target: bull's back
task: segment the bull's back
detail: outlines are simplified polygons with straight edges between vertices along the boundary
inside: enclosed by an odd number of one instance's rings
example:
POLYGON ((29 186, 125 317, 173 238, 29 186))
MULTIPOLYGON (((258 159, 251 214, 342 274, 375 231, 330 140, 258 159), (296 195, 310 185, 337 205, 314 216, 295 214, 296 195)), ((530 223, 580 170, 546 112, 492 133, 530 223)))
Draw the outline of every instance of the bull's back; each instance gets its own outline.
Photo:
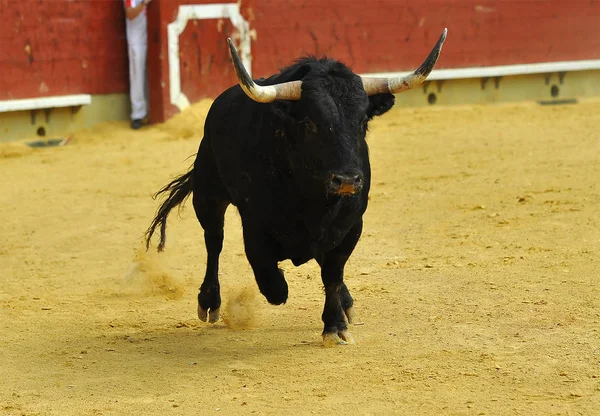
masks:
POLYGON ((263 113, 268 110, 265 105, 254 102, 245 95, 240 87, 236 85, 228 89, 215 99, 208 113, 205 125, 204 140, 208 140, 209 148, 222 181, 232 196, 232 203, 238 205, 237 197, 240 193, 240 186, 243 186, 243 173, 248 170, 248 166, 257 166, 260 162, 257 149, 265 146, 260 139, 269 133, 261 131, 262 127, 263 113))

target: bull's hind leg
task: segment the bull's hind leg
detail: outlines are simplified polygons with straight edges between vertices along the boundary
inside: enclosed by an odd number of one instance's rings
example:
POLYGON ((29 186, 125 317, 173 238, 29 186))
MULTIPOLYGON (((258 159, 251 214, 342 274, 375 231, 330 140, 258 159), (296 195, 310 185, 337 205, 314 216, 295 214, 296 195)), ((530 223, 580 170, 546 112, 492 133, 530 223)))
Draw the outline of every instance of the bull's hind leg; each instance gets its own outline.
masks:
POLYGON ((210 143, 206 137, 202 140, 194 168, 194 178, 193 203, 196 215, 204 231, 204 237, 207 253, 206 273, 198 295, 198 316, 203 321, 209 320, 212 324, 219 319, 221 302, 220 287, 218 276, 219 268, 219 257, 223 246, 224 230, 224 218, 227 207, 230 203, 230 199, 225 187, 222 183, 210 151, 210 143))
POLYGON ((338 344, 354 344, 354 339, 348 331, 347 323, 352 323, 353 315, 353 300, 346 286, 343 281, 344 267, 360 236, 362 229, 362 220, 358 220, 360 221, 351 229, 341 245, 331 251, 326 253, 318 260, 321 267, 322 280, 324 285, 326 298, 322 318, 324 323, 323 338, 323 342, 325 346, 332 346, 338 344))
POLYGON ((209 322, 213 323, 219 320, 220 313, 221 300, 220 293, 220 286, 218 277, 219 263, 219 257, 222 249, 224 234, 223 230, 224 224, 224 214, 230 202, 213 199, 206 199, 201 196, 197 197, 195 192, 194 197, 194 207, 199 221, 204 229, 204 236, 207 253, 207 263, 205 276, 198 295, 198 316, 202 321, 206 321, 208 316, 209 322))

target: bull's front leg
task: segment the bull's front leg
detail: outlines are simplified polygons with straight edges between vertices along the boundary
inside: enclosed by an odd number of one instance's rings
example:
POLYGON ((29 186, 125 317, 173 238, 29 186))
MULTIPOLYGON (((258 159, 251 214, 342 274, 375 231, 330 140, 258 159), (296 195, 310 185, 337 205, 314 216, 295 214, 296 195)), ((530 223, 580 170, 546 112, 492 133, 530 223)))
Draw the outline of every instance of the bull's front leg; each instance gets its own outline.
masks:
POLYGON ((359 220, 349 232, 341 245, 323 255, 319 262, 321 266, 321 274, 326 296, 322 319, 324 323, 323 338, 323 343, 326 347, 343 344, 354 344, 354 339, 348 331, 348 323, 352 323, 353 317, 353 300, 346 286, 343 281, 344 267, 360 236, 362 229, 362 220, 359 220))
POLYGON ((262 233, 250 231, 244 227, 244 239, 246 255, 249 262, 252 268, 260 291, 270 304, 279 305, 285 303, 288 297, 288 286, 284 276, 283 271, 278 268, 278 263, 272 241, 262 233))

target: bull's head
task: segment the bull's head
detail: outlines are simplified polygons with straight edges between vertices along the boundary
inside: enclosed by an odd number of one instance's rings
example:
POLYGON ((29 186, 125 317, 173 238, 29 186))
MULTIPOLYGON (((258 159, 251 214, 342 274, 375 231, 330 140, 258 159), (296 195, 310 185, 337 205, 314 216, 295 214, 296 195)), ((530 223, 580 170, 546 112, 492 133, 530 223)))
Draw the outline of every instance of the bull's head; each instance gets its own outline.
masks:
POLYGON ((436 63, 447 34, 446 28, 427 58, 419 68, 407 76, 390 78, 363 78, 353 73, 349 68, 337 61, 309 58, 299 61, 287 70, 294 69, 289 78, 298 80, 258 86, 247 73, 232 42, 228 39, 230 51, 240 86, 248 97, 259 103, 274 103, 273 110, 285 124, 283 140, 288 140, 288 159, 294 176, 303 187, 319 182, 328 194, 345 195, 359 194, 365 184, 368 159, 365 138, 368 124, 371 119, 388 111, 394 104, 394 93, 404 92, 417 86, 425 80, 436 63))

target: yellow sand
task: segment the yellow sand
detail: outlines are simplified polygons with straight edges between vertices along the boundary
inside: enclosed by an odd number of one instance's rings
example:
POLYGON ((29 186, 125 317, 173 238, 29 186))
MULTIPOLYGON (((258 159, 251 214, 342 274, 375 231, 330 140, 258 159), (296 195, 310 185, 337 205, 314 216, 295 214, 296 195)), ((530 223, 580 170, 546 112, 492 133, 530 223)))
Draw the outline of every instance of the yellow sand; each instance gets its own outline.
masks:
POLYGON ((206 261, 202 232, 191 207, 170 217, 166 251, 160 255, 140 250, 141 238, 158 205, 150 195, 190 165, 197 149, 209 103, 202 102, 163 125, 131 132, 126 123, 110 123, 76 134, 66 147, 33 150, 18 143, 0 144, 0 415, 237 415, 241 414, 510 415, 598 414, 600 407, 600 101, 589 101, 570 106, 541 107, 534 104, 393 110, 373 124, 369 138, 373 169, 373 187, 362 239, 346 268, 346 281, 356 300, 357 324, 350 328, 357 345, 330 349, 321 347, 321 312, 324 299, 318 268, 313 262, 299 268, 283 262, 290 288, 290 300, 282 307, 269 306, 257 290, 243 251, 239 215, 231 208, 227 215, 226 238, 221 265, 224 322, 208 325, 196 318, 196 298, 206 261))

